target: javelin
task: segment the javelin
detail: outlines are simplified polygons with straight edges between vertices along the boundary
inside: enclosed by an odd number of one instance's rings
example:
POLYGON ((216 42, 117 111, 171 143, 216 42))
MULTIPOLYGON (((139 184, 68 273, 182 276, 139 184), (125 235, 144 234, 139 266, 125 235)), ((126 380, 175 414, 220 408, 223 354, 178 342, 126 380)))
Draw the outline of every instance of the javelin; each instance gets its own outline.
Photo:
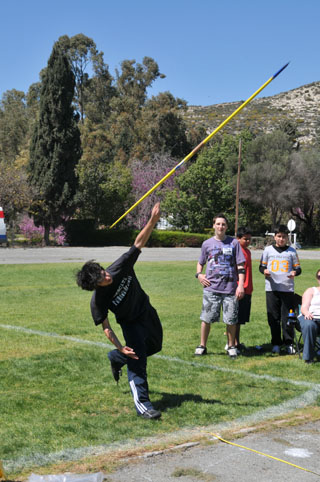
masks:
POLYGON ((203 145, 204 145, 220 130, 234 117, 266 87, 270 83, 288 66, 289 62, 288 62, 271 77, 253 94, 242 104, 226 119, 209 135, 203 140, 179 163, 170 171, 157 183, 146 193, 134 204, 119 218, 109 227, 112 228, 138 205, 165 181, 178 169, 186 162, 198 152, 203 145))

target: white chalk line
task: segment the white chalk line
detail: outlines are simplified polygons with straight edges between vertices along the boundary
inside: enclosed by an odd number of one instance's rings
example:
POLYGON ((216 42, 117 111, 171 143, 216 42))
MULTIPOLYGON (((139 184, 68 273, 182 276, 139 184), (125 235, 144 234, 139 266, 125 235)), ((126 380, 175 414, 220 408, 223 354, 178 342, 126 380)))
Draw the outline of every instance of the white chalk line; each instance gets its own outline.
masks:
MULTIPOLYGON (((313 388, 319 385, 309 382, 292 380, 287 378, 256 374, 243 370, 229 368, 185 360, 175 357, 164 355, 158 355, 156 354, 151 357, 167 361, 183 364, 189 366, 204 368, 239 375, 245 375, 252 378, 262 379, 277 383, 287 383, 299 386, 304 386, 308 388, 313 388)), ((0 324, 0 328, 17 331, 34 335, 55 338, 70 342, 100 347, 101 348, 114 349, 115 347, 111 344, 78 338, 66 335, 60 335, 56 333, 37 330, 35 330, 19 326, 0 324)))
MULTIPOLYGON (((258 379, 263 379, 277 383, 287 383, 308 388, 302 395, 278 405, 272 406, 250 415, 241 417, 230 422, 222 423, 204 427, 200 432, 205 433, 215 432, 261 422, 266 420, 285 415, 290 412, 314 404, 320 395, 320 384, 316 384, 308 382, 292 380, 286 378, 255 374, 242 370, 231 369, 217 366, 189 361, 163 355, 155 355, 152 357, 167 361, 179 363, 194 367, 198 367, 240 375, 258 379)), ((47 454, 38 453, 31 456, 24 456, 17 459, 8 460, 4 459, 3 461, 7 471, 17 471, 27 467, 35 466, 41 466, 64 461, 74 461, 89 456, 105 454, 118 450, 126 450, 146 445, 151 446, 160 443, 173 443, 180 440, 185 437, 199 436, 199 427, 182 429, 171 434, 157 435, 157 437, 144 438, 137 440, 123 441, 105 445, 83 447, 66 449, 61 451, 47 454)), ((113 346, 106 343, 92 341, 59 334, 29 329, 24 327, 0 324, 0 328, 18 331, 34 335, 56 338, 77 343, 84 344, 106 348, 112 348, 113 346)))

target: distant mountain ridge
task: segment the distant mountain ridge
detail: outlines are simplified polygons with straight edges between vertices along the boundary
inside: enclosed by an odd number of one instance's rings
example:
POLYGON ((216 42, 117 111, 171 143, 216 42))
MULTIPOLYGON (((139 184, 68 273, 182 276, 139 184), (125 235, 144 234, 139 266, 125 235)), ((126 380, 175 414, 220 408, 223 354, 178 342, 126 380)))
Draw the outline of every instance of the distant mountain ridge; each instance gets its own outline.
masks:
MULTIPOLYGON (((320 80, 273 96, 254 99, 236 116, 223 128, 222 132, 226 132, 230 134, 236 134, 242 130, 248 128, 256 133, 265 132, 270 132, 281 120, 293 120, 297 123, 299 135, 298 139, 301 145, 305 145, 313 143, 319 134, 320 120, 320 80)), ((187 110, 184 115, 185 120, 189 126, 203 125, 209 134, 217 127, 243 103, 243 101, 209 105, 211 106, 188 106, 187 110)))

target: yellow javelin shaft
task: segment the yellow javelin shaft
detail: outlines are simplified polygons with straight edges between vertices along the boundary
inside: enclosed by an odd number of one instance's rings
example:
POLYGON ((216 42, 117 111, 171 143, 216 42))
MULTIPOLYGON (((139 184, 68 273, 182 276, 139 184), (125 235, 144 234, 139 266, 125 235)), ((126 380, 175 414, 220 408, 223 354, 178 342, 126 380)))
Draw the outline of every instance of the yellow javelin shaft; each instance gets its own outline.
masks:
POLYGON ((242 104, 226 119, 211 133, 199 144, 178 164, 147 192, 135 203, 119 218, 109 227, 112 228, 138 205, 156 189, 172 175, 182 164, 186 162, 204 145, 216 134, 252 100, 273 80, 287 67, 289 63, 287 63, 277 72, 271 77, 253 94, 242 104))

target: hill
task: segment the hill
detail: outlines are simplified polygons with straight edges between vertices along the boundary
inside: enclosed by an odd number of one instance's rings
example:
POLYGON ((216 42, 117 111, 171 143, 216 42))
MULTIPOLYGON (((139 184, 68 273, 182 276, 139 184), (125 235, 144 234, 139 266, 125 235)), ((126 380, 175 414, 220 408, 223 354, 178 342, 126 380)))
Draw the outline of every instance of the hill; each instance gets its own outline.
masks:
MULTIPOLYGON (((319 139, 320 115, 320 80, 273 96, 254 99, 233 119, 223 128, 223 132, 231 134, 237 133, 246 128, 248 128, 256 133, 265 132, 270 132, 280 121, 287 120, 292 120, 297 123, 299 135, 299 143, 305 145, 313 143, 317 136, 319 139)), ((203 125, 208 133, 212 132, 216 127, 245 101, 242 101, 218 104, 207 106, 188 106, 184 118, 188 125, 192 126, 199 125, 203 125)))

